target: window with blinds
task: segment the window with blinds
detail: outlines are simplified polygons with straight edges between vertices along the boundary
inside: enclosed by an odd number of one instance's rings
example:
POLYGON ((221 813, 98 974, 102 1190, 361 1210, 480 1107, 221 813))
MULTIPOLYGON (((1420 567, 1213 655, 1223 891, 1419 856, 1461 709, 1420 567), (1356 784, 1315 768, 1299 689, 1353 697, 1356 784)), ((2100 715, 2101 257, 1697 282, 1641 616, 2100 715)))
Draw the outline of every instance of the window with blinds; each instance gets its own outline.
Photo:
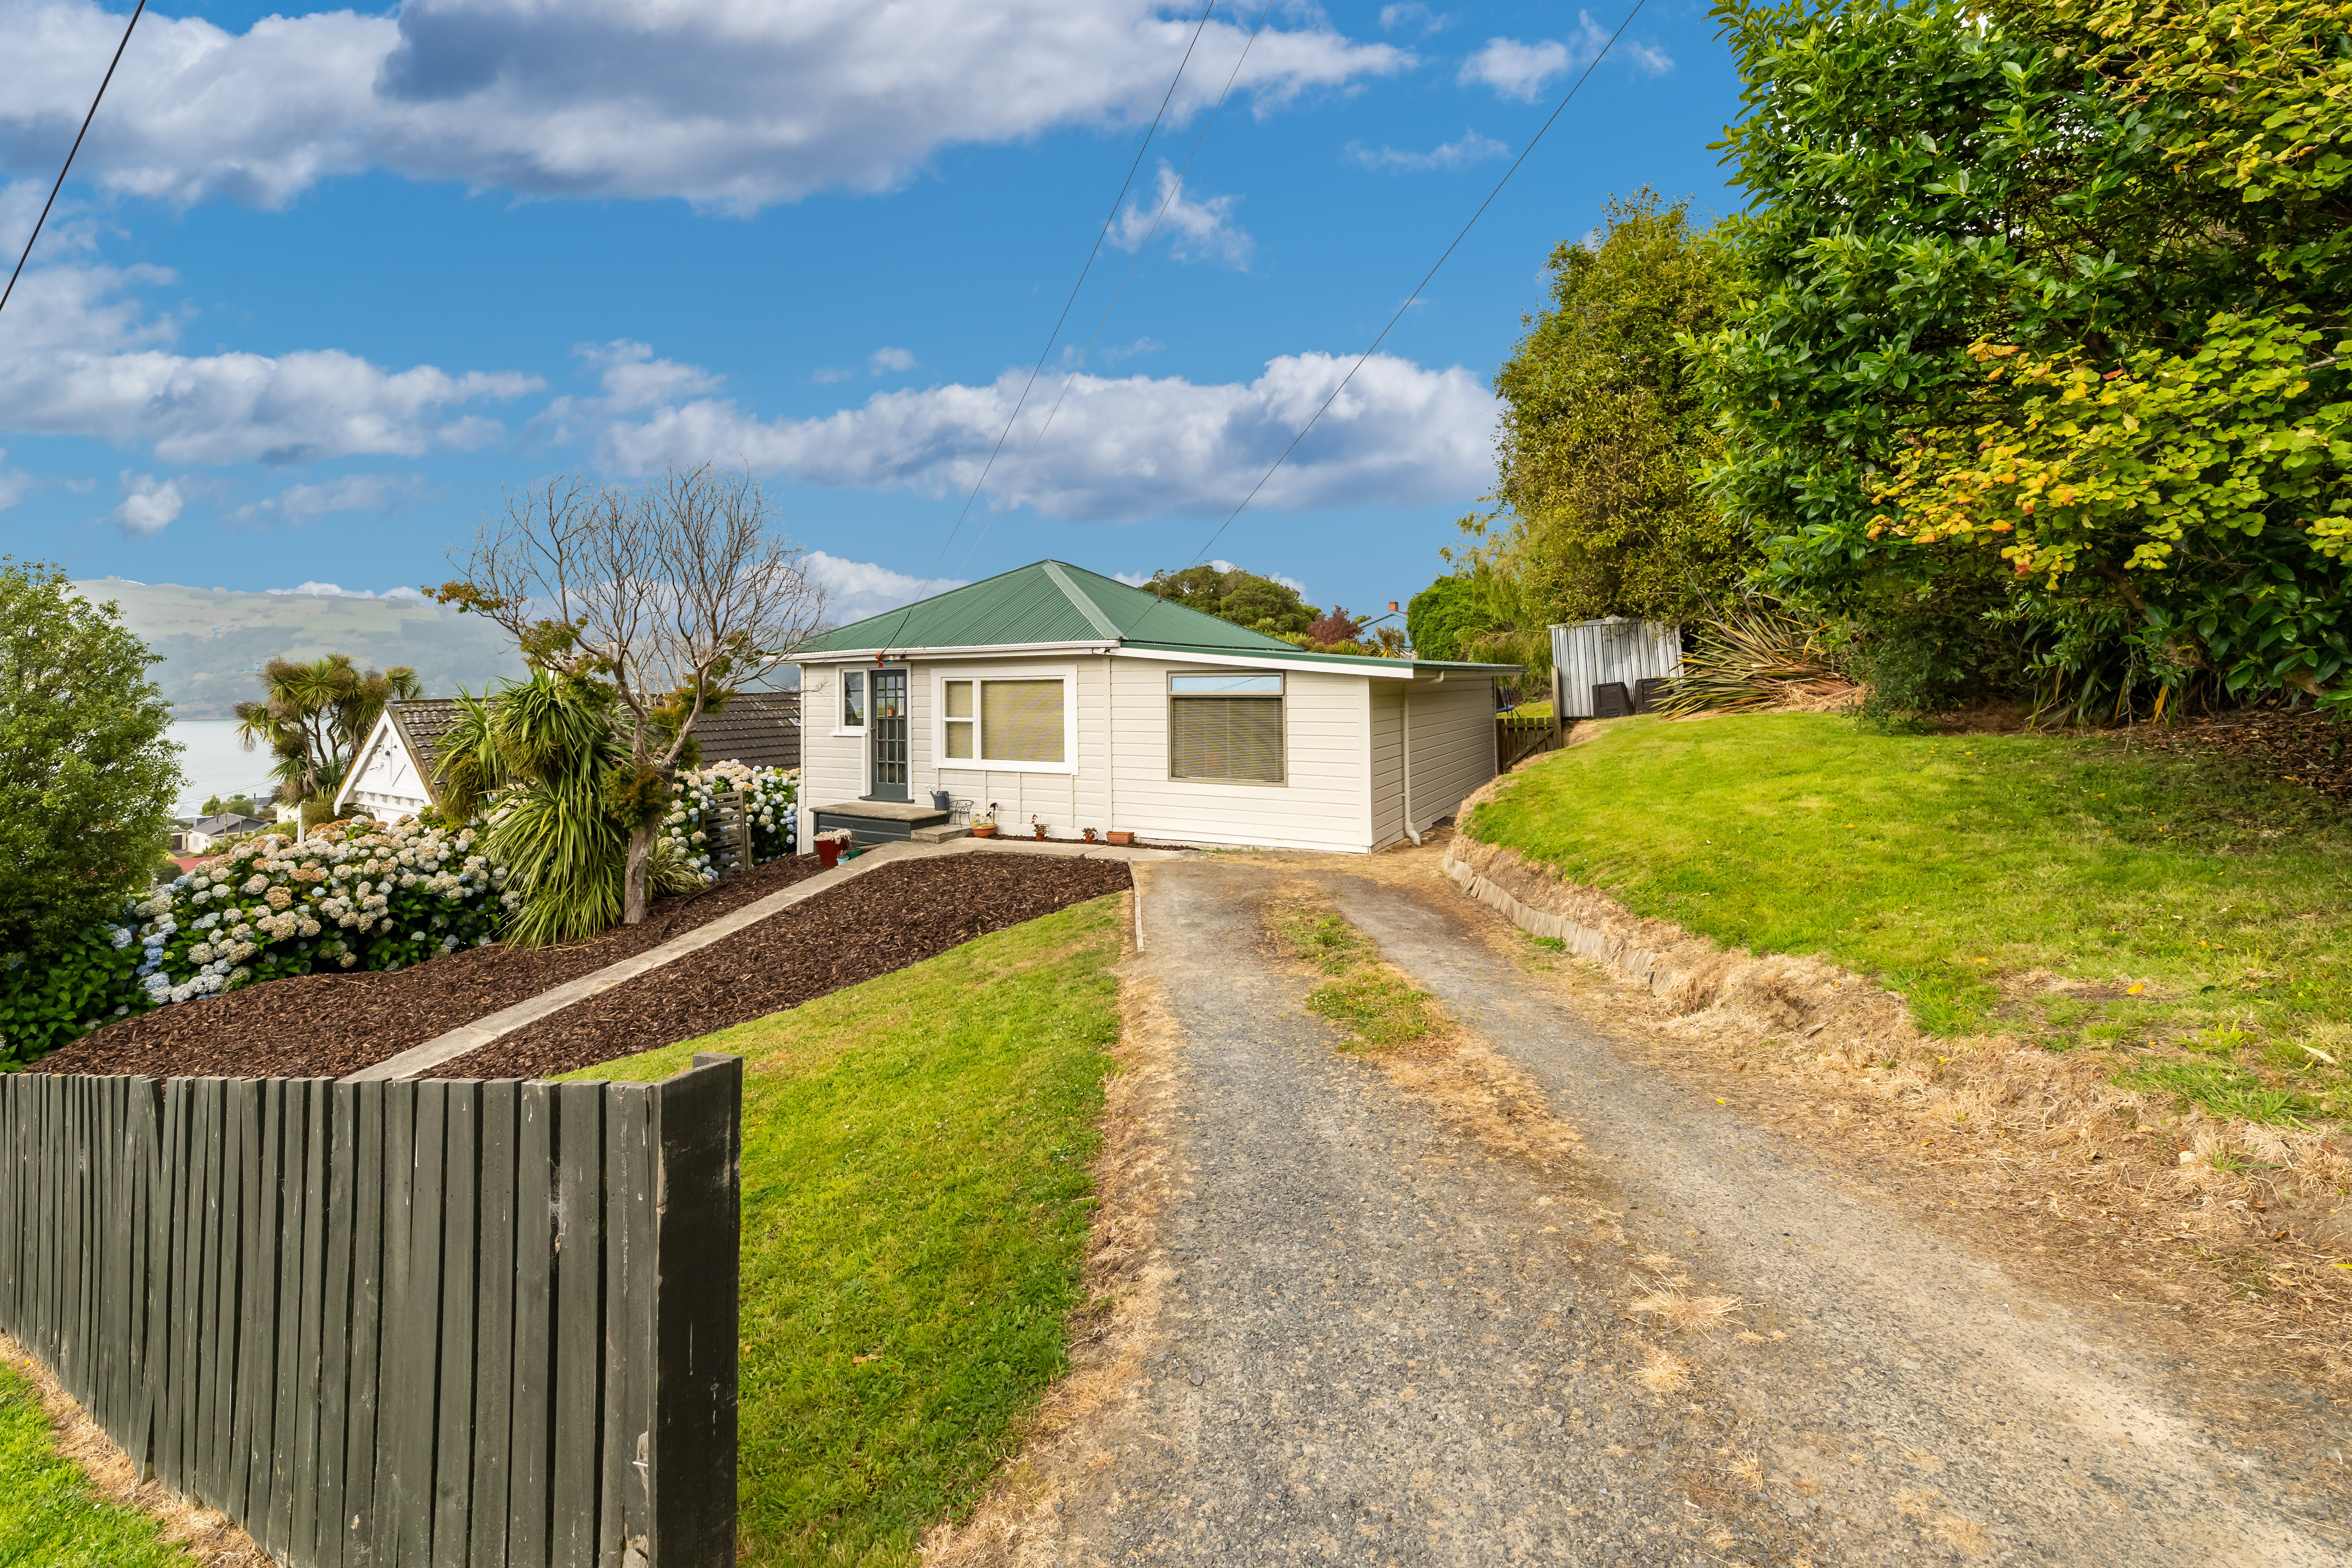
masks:
POLYGON ((1178 676, 1171 679, 1171 776, 1174 778, 1281 784, 1286 779, 1285 714, 1280 675, 1264 676, 1178 676))
POLYGON ((940 683, 941 761, 991 763, 1063 763, 1066 759, 1066 683, 1060 679, 949 679, 940 683))
POLYGON ((950 760, 973 760, 975 756, 975 715, 972 680, 948 680, 943 682, 943 756, 950 760))
POLYGON ((987 680, 980 681, 981 759, 994 762, 1061 763, 1065 761, 1064 683, 1060 679, 987 680))

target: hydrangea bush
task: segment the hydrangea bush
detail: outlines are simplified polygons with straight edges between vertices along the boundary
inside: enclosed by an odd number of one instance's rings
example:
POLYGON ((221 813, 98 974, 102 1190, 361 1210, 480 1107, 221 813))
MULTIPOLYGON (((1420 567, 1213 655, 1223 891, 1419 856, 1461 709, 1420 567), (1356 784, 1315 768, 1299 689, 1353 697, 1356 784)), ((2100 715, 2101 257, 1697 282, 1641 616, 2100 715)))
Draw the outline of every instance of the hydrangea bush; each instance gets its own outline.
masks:
POLYGON ((504 890, 505 873, 476 850, 474 828, 446 829, 404 821, 387 826, 326 827, 300 843, 275 835, 247 842, 128 904, 116 922, 54 961, 35 965, 17 953, 0 961, 0 1062, 30 1058, 117 1017, 275 978, 335 969, 394 970, 447 952, 491 942, 518 896, 504 890))
MULTIPOLYGON (((113 1019, 272 979, 336 970, 389 971, 496 939, 521 898, 478 844, 487 823, 451 827, 406 819, 391 825, 328 825, 299 842, 276 833, 239 841, 220 857, 127 903, 114 921, 35 963, 19 952, 0 957, 0 1069, 37 1058, 113 1019)), ((797 774, 793 771, 726 763, 680 775, 664 831, 681 859, 706 884, 718 879, 712 858, 723 799, 741 788, 750 812, 754 864, 793 852, 797 774)))
POLYGON ((755 767, 737 762, 727 762, 679 774, 663 829, 677 855, 707 883, 716 880, 719 873, 713 860, 724 799, 742 790, 751 830, 751 864, 763 863, 795 851, 797 770, 755 767))

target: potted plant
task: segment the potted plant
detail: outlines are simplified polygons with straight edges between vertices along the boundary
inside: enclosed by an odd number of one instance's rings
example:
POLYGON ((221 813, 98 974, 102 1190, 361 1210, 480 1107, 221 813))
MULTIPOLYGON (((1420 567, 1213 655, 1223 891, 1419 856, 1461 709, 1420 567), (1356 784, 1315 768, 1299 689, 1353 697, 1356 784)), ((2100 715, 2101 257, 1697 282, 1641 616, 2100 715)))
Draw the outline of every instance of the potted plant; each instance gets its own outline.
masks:
POLYGON ((1097 829, 1091 826, 1086 826, 1081 829, 1083 841, 1090 844, 1096 842, 1097 837, 1097 829))
POLYGON ((854 840, 854 834, 848 829, 834 829, 818 835, 814 837, 814 844, 822 868, 829 869, 836 866, 854 840))
POLYGON ((1045 826, 1034 813, 1030 820, 1034 832, 1034 838, 1039 841, 1044 841, 1047 837, 1045 826))
POLYGON ((1132 830, 1123 830, 1114 829, 1108 831, 1107 837, 1109 844, 1113 846, 1129 846, 1133 843, 1134 836, 1132 830))
POLYGON ((976 837, 986 838, 995 837, 998 829, 994 816, 996 803, 990 803, 987 812, 973 816, 970 825, 971 832, 976 837))

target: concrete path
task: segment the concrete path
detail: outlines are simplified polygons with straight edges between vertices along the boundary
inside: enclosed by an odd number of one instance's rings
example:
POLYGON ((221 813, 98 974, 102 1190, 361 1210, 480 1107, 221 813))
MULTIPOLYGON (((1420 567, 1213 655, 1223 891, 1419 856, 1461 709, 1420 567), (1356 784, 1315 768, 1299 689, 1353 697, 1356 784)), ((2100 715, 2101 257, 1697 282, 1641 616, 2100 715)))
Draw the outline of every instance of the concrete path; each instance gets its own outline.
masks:
POLYGON ((435 1067, 493 1043, 505 1035, 635 979, 655 969, 701 950, 880 866, 902 860, 980 851, 1140 860, 1181 858, 1181 851, 1087 844, 966 838, 937 843, 892 843, 877 847, 842 864, 687 931, 670 941, 473 1021, 348 1076, 343 1082, 412 1079, 435 1067))
POLYGON ((1055 1558, 1083 1563, 1910 1563, 2337 1564, 2347 1561, 2338 1527, 2289 1515, 2257 1457, 2224 1450, 2158 1367, 1812 1164, 1802 1151, 1632 1065, 1596 1027, 1520 974, 1475 923, 1497 919, 1442 883, 1406 893, 1340 868, 1199 861, 1138 869, 1152 927, 1142 973, 1161 986, 1180 1030, 1179 1194, 1162 1221, 1177 1268, 1139 1396, 1100 1426, 1105 1461, 1064 1483, 1055 1558), (1595 1158, 1556 1173, 1489 1155, 1369 1061, 1335 1053, 1329 1026, 1302 1010, 1305 980, 1265 958, 1259 903, 1279 878, 1304 876, 1491 1046, 1537 1076, 1595 1158), (1625 1315, 1643 1251, 1670 1252, 1702 1290, 1739 1294, 1746 1330, 1693 1342, 1625 1315), (1630 1376, 1640 1337, 1669 1343, 1696 1364, 1691 1387, 1662 1396, 1630 1376), (1574 1196, 1601 1199, 1632 1237, 1622 1247, 1565 1215, 1574 1196))

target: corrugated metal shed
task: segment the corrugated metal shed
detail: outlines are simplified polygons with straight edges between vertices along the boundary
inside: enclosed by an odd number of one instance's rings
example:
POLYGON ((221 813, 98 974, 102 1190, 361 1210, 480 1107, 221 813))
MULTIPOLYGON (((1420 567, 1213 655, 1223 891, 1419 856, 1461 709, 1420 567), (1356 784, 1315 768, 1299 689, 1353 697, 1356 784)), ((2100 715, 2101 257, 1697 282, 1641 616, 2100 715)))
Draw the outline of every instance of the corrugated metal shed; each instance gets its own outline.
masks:
POLYGON ((1557 711, 1563 720, 1593 716, 1593 688, 1603 683, 1622 682, 1630 696, 1637 680, 1675 676, 1681 674, 1682 647, 1677 626, 1619 617, 1551 626, 1557 711))

